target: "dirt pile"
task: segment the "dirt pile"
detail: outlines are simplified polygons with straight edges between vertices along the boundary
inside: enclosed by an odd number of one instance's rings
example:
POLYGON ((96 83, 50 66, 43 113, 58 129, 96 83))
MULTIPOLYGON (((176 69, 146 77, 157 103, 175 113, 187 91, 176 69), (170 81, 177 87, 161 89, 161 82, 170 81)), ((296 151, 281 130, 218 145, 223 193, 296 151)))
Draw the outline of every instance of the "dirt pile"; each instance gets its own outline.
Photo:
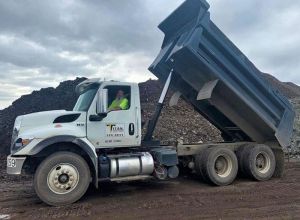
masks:
POLYGON ((294 133, 293 135, 291 148, 289 149, 292 156, 295 157, 300 157, 300 97, 290 100, 293 104, 295 111, 296 114, 294 126, 294 133))
POLYGON ((271 75, 266 73, 263 73, 263 75, 270 84, 275 88, 279 90, 282 94, 290 99, 291 99, 295 98, 300 97, 300 87, 297 85, 293 83, 289 82, 282 82, 278 80, 278 79, 271 75))
POLYGON ((58 87, 54 88, 44 88, 38 91, 35 91, 28 95, 24 95, 12 103, 12 105, 5 109, 0 111, 0 154, 8 154, 9 150, 12 128, 13 130, 14 121, 17 116, 31 113, 40 111, 55 110, 62 109, 71 110, 77 98, 75 93, 74 93, 76 85, 84 80, 86 78, 76 78, 75 80, 71 80, 62 82, 58 87))
MULTIPOLYGON (((8 154, 9 150, 11 134, 15 118, 20 115, 41 111, 62 109, 71 110, 73 107, 77 98, 74 92, 75 86, 86 78, 75 78, 77 79, 63 82, 56 88, 47 88, 36 91, 28 95, 25 95, 18 99, 9 107, 0 111, 0 154, 8 154)), ((161 140, 164 143, 177 141, 187 143, 195 143, 211 141, 222 141, 219 131, 201 116, 193 110, 193 108, 181 99, 176 107, 171 107, 165 105, 157 127, 154 133, 154 137, 161 140)), ((156 80, 149 80, 139 84, 140 88, 143 120, 145 122, 149 119, 153 112, 163 86, 156 80)), ((291 83, 282 83, 275 78, 268 74, 264 74, 267 80, 280 91, 288 97, 293 99, 293 103, 300 112, 300 87, 291 83)), ((293 151, 300 151, 296 146, 300 145, 300 122, 299 115, 298 120, 295 126, 295 136, 293 144, 293 151)), ((166 101, 168 102, 171 92, 170 90, 166 101)), ((145 131, 145 125, 143 131, 145 131)))
MULTIPOLYGON (((181 99, 177 106, 169 107, 168 104, 170 97, 173 92, 171 90, 166 97, 166 103, 164 107, 155 131, 154 134, 154 138, 160 140, 164 143, 171 142, 194 143, 198 143, 212 141, 222 141, 219 130, 212 125, 194 110, 191 106, 181 99)), ((157 101, 163 88, 163 86, 159 81, 155 80, 150 80, 139 84, 140 89, 143 120, 146 123, 150 118, 155 109, 157 101)), ((145 132, 147 126, 144 126, 143 131, 145 132)))
MULTIPOLYGON (((63 82, 56 88, 48 88, 35 91, 31 94, 23 96, 17 100, 9 107, 1 111, 0 112, 0 153, 8 154, 9 150, 11 134, 13 127, 14 121, 17 116, 40 111, 64 109, 71 110, 76 102, 76 96, 74 92, 76 85, 84 80, 86 78, 78 78, 73 81, 67 81, 63 82)), ((193 108, 183 101, 181 101, 177 107, 164 107, 161 117, 154 135, 157 138, 161 140, 165 143, 171 141, 195 142, 210 141, 221 141, 220 132, 202 117, 194 112, 193 108)), ((155 108, 156 103, 159 97, 162 86, 157 80, 149 80, 143 83, 140 83, 141 101, 143 112, 143 121, 147 121, 150 117, 155 108)), ((146 125, 143 130, 145 130, 146 125)))

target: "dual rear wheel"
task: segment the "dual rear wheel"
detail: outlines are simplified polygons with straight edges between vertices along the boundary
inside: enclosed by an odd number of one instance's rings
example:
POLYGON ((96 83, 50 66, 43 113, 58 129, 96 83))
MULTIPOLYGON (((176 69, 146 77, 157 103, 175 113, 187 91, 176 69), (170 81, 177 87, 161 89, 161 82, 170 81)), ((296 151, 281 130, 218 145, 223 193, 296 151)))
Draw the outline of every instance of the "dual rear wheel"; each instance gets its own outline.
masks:
POLYGON ((275 171, 276 163, 276 161, 275 156, 273 152, 268 146, 259 144, 257 145, 245 145, 241 147, 238 149, 237 154, 239 165, 240 173, 245 176, 253 179, 259 181, 265 181, 270 179, 273 175, 275 171))
POLYGON ((195 156, 195 169, 197 173, 205 180, 215 185, 222 186, 231 184, 235 179, 237 175, 238 171, 249 177, 259 181, 264 181, 269 179, 273 176, 275 169, 276 164, 275 157, 273 152, 268 146, 264 145, 244 145, 239 148, 236 154, 231 150, 227 148, 222 148, 214 147, 205 149, 201 154, 195 156))

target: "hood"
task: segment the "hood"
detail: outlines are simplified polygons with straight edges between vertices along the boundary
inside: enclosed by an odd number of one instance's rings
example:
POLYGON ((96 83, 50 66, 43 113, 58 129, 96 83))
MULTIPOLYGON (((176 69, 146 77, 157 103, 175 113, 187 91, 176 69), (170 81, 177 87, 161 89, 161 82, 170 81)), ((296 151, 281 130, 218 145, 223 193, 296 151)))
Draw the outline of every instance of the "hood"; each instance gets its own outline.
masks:
POLYGON ((62 110, 57 110, 53 111, 48 111, 33 113, 25 115, 20 116, 15 120, 17 121, 21 121, 21 129, 33 127, 39 127, 45 125, 50 125, 54 123, 66 123, 74 121, 83 113, 81 112, 70 111, 62 110))
MULTIPOLYGON (((27 139, 31 139, 33 144, 33 140, 44 139, 51 137, 63 135, 68 135, 76 137, 86 137, 86 128, 85 124, 86 120, 86 112, 70 111, 60 110, 56 110, 52 111, 39 112, 20 116, 16 118, 14 127, 13 131, 12 142, 13 144, 18 138, 27 139)), ((24 149, 27 147, 25 145, 24 149)))

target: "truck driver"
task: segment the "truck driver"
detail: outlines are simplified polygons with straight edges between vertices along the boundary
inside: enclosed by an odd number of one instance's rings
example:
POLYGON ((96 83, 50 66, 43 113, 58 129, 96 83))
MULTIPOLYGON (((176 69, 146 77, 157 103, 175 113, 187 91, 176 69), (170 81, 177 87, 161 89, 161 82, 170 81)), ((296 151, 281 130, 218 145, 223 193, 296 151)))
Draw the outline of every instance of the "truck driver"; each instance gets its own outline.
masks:
POLYGON ((124 92, 123 90, 118 90, 118 93, 117 91, 116 97, 110 105, 108 109, 109 111, 126 110, 129 108, 129 102, 127 98, 125 97, 124 92))

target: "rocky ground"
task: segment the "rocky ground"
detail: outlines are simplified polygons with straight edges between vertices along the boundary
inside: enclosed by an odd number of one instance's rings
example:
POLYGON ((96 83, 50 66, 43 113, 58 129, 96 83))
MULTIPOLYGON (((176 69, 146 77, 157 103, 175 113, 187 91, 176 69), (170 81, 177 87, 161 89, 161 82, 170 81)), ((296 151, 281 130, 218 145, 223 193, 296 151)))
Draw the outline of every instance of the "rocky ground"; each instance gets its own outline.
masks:
MULTIPOLYGON (((174 92, 170 91, 166 99, 166 103, 163 109, 157 125, 156 129, 154 133, 154 138, 160 140, 164 143, 177 141, 185 143, 196 143, 214 141, 222 141, 219 130, 212 125, 200 115, 188 104, 184 101, 180 100, 177 106, 169 107, 168 103, 171 95, 174 92)), ((145 123, 149 120, 153 113, 155 109, 158 98, 162 89, 162 84, 155 80, 150 80, 140 84, 140 89, 143 120, 145 123)), ((146 130, 146 126, 144 126, 144 133, 146 130)))
POLYGON ((5 160, 1 159, 0 164, 0 219, 85 219, 153 219, 269 219, 300 219, 300 163, 294 162, 287 163, 284 177, 281 179, 275 179, 265 182, 256 182, 251 180, 238 178, 232 185, 225 187, 214 187, 206 184, 194 176, 187 176, 183 175, 178 179, 170 181, 160 182, 154 180, 146 182, 140 181, 128 183, 114 183, 102 185, 98 191, 91 187, 83 198, 77 203, 63 207, 50 207, 40 201, 33 191, 32 184, 32 179, 29 177, 15 177, 7 176, 4 169, 5 165, 5 160))
POLYGON ((291 156, 300 158, 300 98, 295 98, 290 101, 292 102, 295 109, 296 116, 294 126, 294 134, 292 140, 292 145, 290 149, 289 149, 291 156))

